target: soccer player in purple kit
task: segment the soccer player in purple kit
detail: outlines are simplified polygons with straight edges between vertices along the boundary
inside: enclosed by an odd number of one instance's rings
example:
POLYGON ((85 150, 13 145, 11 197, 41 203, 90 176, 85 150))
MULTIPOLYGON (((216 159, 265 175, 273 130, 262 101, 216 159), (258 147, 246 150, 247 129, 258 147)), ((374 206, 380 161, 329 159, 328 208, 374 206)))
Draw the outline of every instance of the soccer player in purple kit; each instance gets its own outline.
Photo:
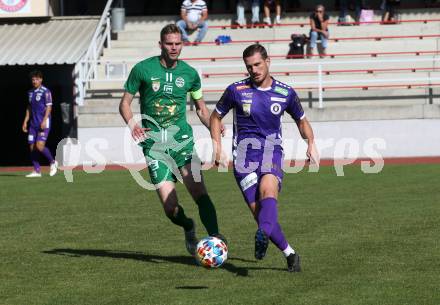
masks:
POLYGON ((269 72, 270 60, 264 47, 258 44, 253 44, 245 49, 243 53, 243 59, 250 77, 242 81, 237 82, 228 86, 216 106, 216 110, 212 113, 210 121, 210 129, 214 147, 214 159, 216 166, 225 162, 221 146, 221 132, 220 128, 222 119, 232 108, 234 113, 233 162, 234 174, 237 183, 258 225, 255 235, 255 259, 262 259, 266 254, 267 249, 270 239, 286 256, 288 272, 301 272, 300 257, 288 243, 278 221, 277 197, 280 190, 283 176, 282 168, 283 154, 281 135, 281 116, 285 111, 294 119, 301 135, 308 142, 307 155, 312 162, 317 162, 317 152, 315 147, 313 130, 306 118, 298 97, 291 87, 272 78, 269 72))
POLYGON ((50 90, 42 85, 43 76, 41 71, 36 70, 30 73, 30 76, 33 88, 28 91, 28 98, 29 102, 22 127, 23 132, 28 133, 28 142, 30 146, 30 154, 34 169, 34 171, 25 176, 29 178, 41 177, 41 170, 39 162, 39 155, 42 154, 50 163, 50 176, 54 176, 56 174, 58 166, 51 153, 45 145, 50 131, 51 124, 52 96, 50 90))

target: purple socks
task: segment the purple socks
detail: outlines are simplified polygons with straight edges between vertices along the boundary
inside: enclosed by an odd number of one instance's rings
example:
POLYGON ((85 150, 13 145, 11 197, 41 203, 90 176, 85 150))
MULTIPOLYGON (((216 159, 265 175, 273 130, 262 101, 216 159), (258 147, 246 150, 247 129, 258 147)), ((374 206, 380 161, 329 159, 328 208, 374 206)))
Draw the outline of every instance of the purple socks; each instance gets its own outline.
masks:
MULTIPOLYGON (((30 152, 31 159, 34 169, 37 173, 40 173, 41 170, 39 162, 39 153, 38 149, 34 148, 34 150, 30 152)), ((51 165, 54 161, 54 159, 50 151, 46 146, 41 152, 41 153, 50 163, 51 165)))
POLYGON ((259 211, 258 216, 258 227, 264 231, 268 237, 271 236, 272 230, 274 226, 277 222, 278 215, 277 214, 277 200, 274 198, 265 198, 260 201, 259 211))
POLYGON ((277 222, 274 226, 272 230, 272 232, 270 236, 270 240, 277 246, 277 248, 283 251, 288 247, 288 243, 283 232, 279 223, 277 222))
POLYGON ((51 165, 54 161, 54 159, 50 151, 46 146, 41 152, 43 155, 50 163, 51 165))
POLYGON ((32 150, 30 154, 32 163, 34 168, 35 172, 40 173, 41 169, 40 168, 39 159, 39 155, 38 150, 34 149, 35 150, 32 150))
POLYGON ((273 243, 282 251, 287 248, 288 244, 280 225, 279 225, 278 221, 277 200, 274 198, 265 198, 260 201, 260 207, 258 215, 258 227, 263 230, 273 243))

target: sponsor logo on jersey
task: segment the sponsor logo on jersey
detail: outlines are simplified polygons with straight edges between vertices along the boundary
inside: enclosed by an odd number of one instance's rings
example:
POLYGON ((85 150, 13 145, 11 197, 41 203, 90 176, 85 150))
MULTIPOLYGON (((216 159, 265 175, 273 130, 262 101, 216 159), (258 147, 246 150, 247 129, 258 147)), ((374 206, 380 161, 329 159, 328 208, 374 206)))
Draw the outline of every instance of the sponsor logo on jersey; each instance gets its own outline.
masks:
POLYGON ((174 86, 170 85, 167 84, 163 86, 163 89, 164 93, 169 94, 173 94, 173 87, 174 86))
POLYGON ((156 80, 153 80, 152 83, 152 88, 154 92, 157 92, 160 88, 160 81, 156 80))
POLYGON ((280 104, 278 103, 273 103, 270 108, 271 112, 275 115, 276 115, 280 114, 281 110, 282 109, 280 104))
POLYGON ((183 78, 181 77, 177 77, 177 79, 175 81, 175 85, 180 88, 182 88, 185 84, 185 82, 183 78))
POLYGON ((2 10, 8 12, 16 12, 20 10, 25 6, 28 1, 29 0, 0 0, 0 10, 2 10))
POLYGON ((241 92, 241 96, 245 98, 252 99, 253 95, 253 92, 241 92))
POLYGON ((256 173, 254 172, 252 173, 251 173, 245 177, 240 181, 240 186, 242 190, 242 191, 246 191, 249 188, 254 185, 258 182, 258 177, 256 173))
POLYGON ((170 115, 174 115, 176 110, 177 105, 168 105, 164 106, 166 107, 170 115))
POLYGON ((154 106, 157 114, 160 114, 164 108, 164 106, 160 104, 160 101, 162 100, 159 100, 155 102, 154 106))
POLYGON ((237 89, 238 91, 251 88, 250 85, 240 85, 236 87, 236 91, 237 89))
POLYGON ((38 94, 36 96, 36 101, 40 101, 41 100, 41 96, 42 95, 38 94))
POLYGON ((271 101, 282 102, 286 102, 286 98, 275 97, 271 97, 271 101))
POLYGON ((288 90, 278 86, 276 86, 274 90, 276 92, 281 94, 285 96, 288 96, 288 90))

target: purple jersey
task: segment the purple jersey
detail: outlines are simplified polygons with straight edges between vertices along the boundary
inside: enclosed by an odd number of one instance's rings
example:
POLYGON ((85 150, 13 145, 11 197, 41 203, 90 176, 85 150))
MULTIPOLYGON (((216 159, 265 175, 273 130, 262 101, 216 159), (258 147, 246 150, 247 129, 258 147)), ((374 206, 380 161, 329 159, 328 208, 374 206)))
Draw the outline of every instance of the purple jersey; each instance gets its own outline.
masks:
POLYGON ((245 139, 257 139, 263 147, 268 140, 280 147, 282 134, 281 129, 281 117, 285 111, 290 114, 294 120, 301 120, 305 115, 296 92, 289 86, 274 79, 270 88, 266 89, 256 88, 249 78, 242 81, 230 85, 225 91, 222 97, 216 106, 216 110, 223 118, 232 108, 234 112, 234 134, 233 149, 235 153, 238 144, 245 139))
POLYGON ((266 89, 256 88, 249 78, 229 86, 216 106, 216 110, 223 118, 232 108, 234 113, 233 121, 234 125, 233 147, 234 167, 234 175, 246 202, 250 204, 258 200, 258 184, 262 176, 269 173, 278 177, 280 190, 283 176, 282 168, 283 152, 282 146, 281 117, 285 111, 290 114, 293 119, 298 120, 304 119, 305 115, 298 97, 293 89, 289 86, 273 79, 271 87, 266 89))
MULTIPOLYGON (((31 108, 30 126, 38 129, 41 124, 45 114, 47 106, 52 106, 52 96, 50 90, 43 86, 42 86, 37 89, 33 89, 28 91, 29 104, 31 108)), ((50 114, 46 123, 46 128, 50 128, 50 114)))

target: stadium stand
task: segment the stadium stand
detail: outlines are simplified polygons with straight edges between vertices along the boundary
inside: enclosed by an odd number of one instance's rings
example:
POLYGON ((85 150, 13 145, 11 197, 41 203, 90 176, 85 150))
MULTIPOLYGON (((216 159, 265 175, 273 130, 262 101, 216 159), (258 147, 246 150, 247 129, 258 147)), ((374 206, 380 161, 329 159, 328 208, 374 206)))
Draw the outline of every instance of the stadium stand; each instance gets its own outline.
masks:
POLYGON ((40 22, 20 24, 5 24, 0 27, 0 66, 7 65, 35 65, 76 64, 87 49, 96 27, 99 21, 97 17, 78 18, 62 17, 54 17, 46 22, 40 22))
MULTIPOLYGON (((429 10, 402 10, 399 24, 384 25, 377 21, 357 26, 337 26, 337 13, 331 13, 331 37, 327 58, 286 59, 291 33, 307 34, 308 26, 307 15, 291 14, 283 18, 283 24, 279 26, 255 28, 229 29, 230 16, 210 16, 210 29, 205 39, 206 43, 184 48, 181 58, 189 61, 201 73, 206 100, 211 106, 219 97, 228 83, 247 77, 240 55, 245 45, 258 41, 267 48, 272 58, 272 72, 278 79, 291 85, 297 89, 304 104, 314 108, 324 106, 326 110, 315 115, 316 110, 310 109, 312 119, 320 120, 351 119, 361 118, 355 110, 345 111, 351 115, 337 115, 337 106, 352 107, 361 106, 372 109, 371 115, 362 118, 386 118, 383 114, 374 113, 374 105, 400 106, 407 107, 399 110, 403 119, 416 115, 411 106, 438 103, 440 80, 439 64, 440 12, 434 9, 429 10), (228 34, 233 39, 231 44, 218 45, 214 42, 217 36, 228 34)), ((80 108, 79 127, 101 126, 122 126, 122 122, 117 113, 117 104, 122 93, 123 82, 134 63, 144 58, 158 54, 158 32, 163 25, 175 21, 171 18, 161 17, 129 17, 124 31, 118 34, 118 39, 111 42, 111 48, 106 48, 99 62, 95 79, 88 79, 89 88, 84 107, 80 108)), ((380 20, 380 16, 376 15, 374 20, 380 20)), ((399 118, 394 115, 389 115, 393 118, 399 118)))

